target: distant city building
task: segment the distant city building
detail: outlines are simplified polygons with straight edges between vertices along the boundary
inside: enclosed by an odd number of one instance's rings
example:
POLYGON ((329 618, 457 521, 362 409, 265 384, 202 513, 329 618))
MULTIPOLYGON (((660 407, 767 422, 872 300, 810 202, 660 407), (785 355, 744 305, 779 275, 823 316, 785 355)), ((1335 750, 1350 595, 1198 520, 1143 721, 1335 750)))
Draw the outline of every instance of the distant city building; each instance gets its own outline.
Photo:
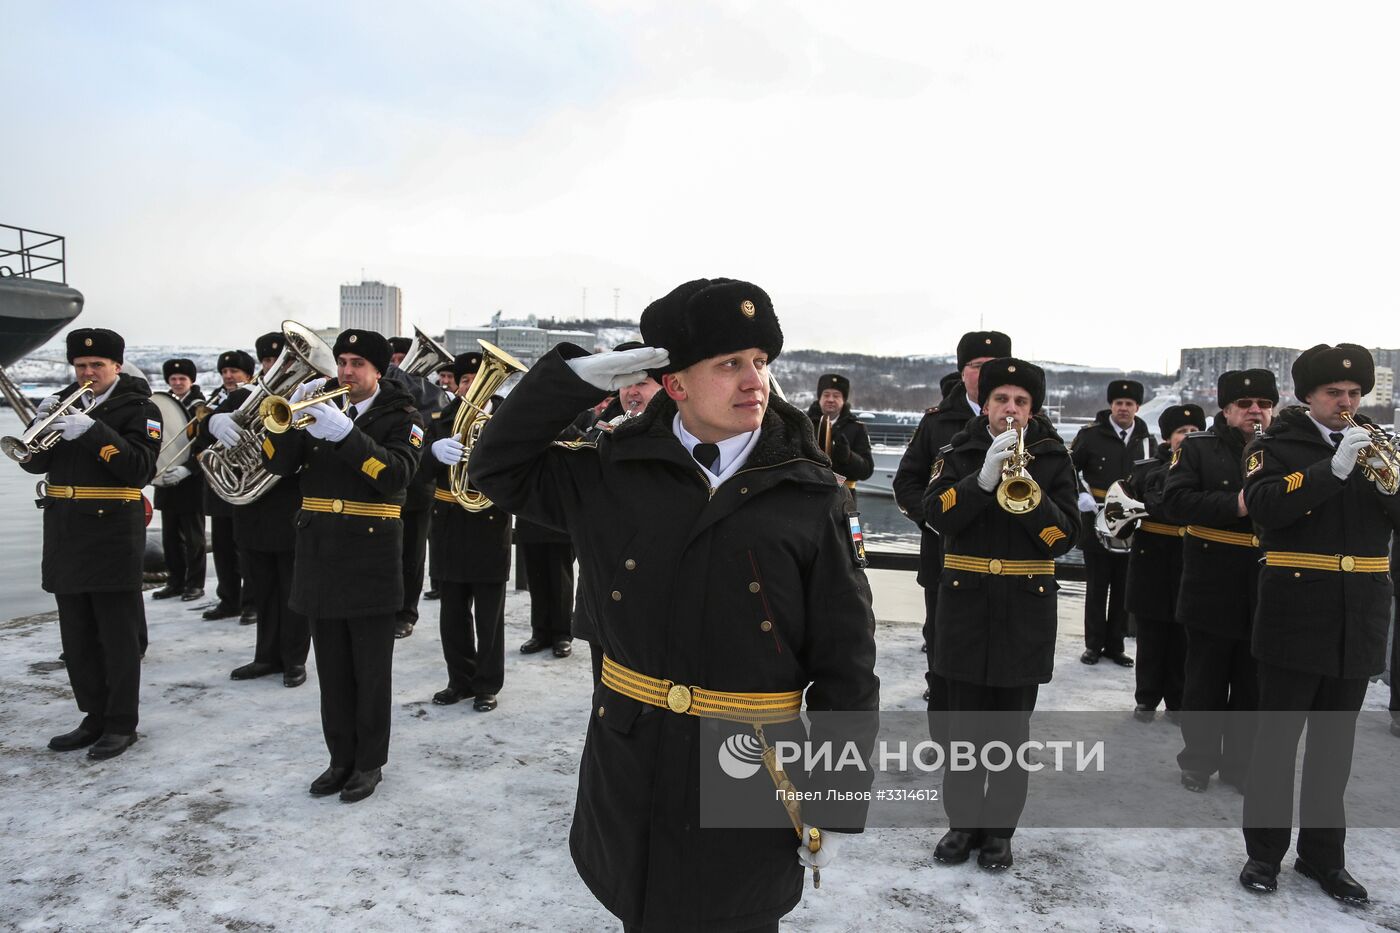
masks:
POLYGON ((358 329, 374 331, 388 337, 402 334, 402 296, 399 287, 376 281, 363 281, 358 285, 340 285, 340 329, 358 329))
POLYGON ((333 326, 329 326, 315 329, 314 333, 327 344, 333 346, 336 339, 344 328, 333 326))
MULTIPOLYGON (((513 356, 537 360, 560 343, 570 342, 592 351, 596 335, 587 331, 551 330, 526 325, 498 324, 496 326, 456 329, 450 328, 446 331, 443 343, 450 352, 458 354, 479 349, 478 340, 486 340, 513 356)), ((499 314, 492 321, 500 321, 499 314)))
POLYGON ((1225 347, 1187 348, 1181 350, 1179 378, 1182 382, 1183 398, 1211 399, 1215 397, 1218 377, 1221 373, 1232 370, 1265 369, 1275 374, 1282 402, 1291 396, 1292 385, 1291 366, 1301 351, 1292 348, 1265 346, 1231 346, 1225 347))
POLYGON ((1391 407, 1394 403, 1394 369, 1389 366, 1377 365, 1375 372, 1375 385, 1373 391, 1362 399, 1362 405, 1366 407, 1374 406, 1391 407))

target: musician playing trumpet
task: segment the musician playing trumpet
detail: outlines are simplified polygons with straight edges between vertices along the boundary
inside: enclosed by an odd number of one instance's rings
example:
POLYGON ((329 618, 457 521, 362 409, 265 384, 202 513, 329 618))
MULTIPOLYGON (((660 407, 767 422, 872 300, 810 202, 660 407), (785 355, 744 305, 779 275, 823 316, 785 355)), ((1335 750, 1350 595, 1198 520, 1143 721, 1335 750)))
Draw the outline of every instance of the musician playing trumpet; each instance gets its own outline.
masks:
MULTIPOLYGON (((941 451, 922 502, 927 522, 943 536, 944 552, 932 653, 934 670, 948 681, 949 739, 984 744, 997 739, 1015 748, 1026 741, 1039 686, 1052 678, 1057 622, 1054 559, 1072 548, 1078 528, 1077 487, 1070 455, 1051 422, 1040 413, 1046 389, 1042 369, 1017 358, 996 358, 981 365, 977 400, 983 411, 941 451), (1022 447, 1021 463, 1012 462, 1022 447)), ((966 861, 973 849, 980 849, 978 864, 986 869, 1004 869, 1013 864, 1010 841, 1026 799, 1028 773, 1017 766, 993 773, 980 769, 949 771, 944 782, 944 806, 952 828, 935 847, 935 858, 950 865, 966 861)))
POLYGON ((1290 843, 1295 763, 1300 732, 1307 727, 1295 869, 1336 899, 1351 902, 1366 901, 1368 892, 1346 871, 1344 796, 1349 777, 1356 723, 1370 677, 1383 671, 1392 594, 1387 551, 1393 532, 1400 527, 1400 501, 1387 477, 1399 465, 1390 439, 1372 434, 1356 411, 1374 384, 1374 362, 1368 350, 1355 344, 1323 345, 1304 350, 1292 367, 1296 395, 1306 405, 1288 407, 1246 451, 1244 495, 1261 540, 1263 560, 1251 650, 1258 664, 1259 723, 1244 806, 1244 833, 1248 859, 1239 881, 1253 891, 1272 892, 1290 843))
POLYGON ((296 553, 290 606, 309 617, 319 677, 323 728, 330 755, 330 766, 311 785, 311 794, 322 797, 339 792, 342 801, 354 802, 372 795, 387 761, 390 715, 390 684, 395 618, 403 600, 401 508, 408 483, 417 470, 424 439, 422 420, 409 393, 381 376, 390 364, 389 342, 377 332, 351 329, 342 332, 332 347, 337 365, 337 379, 304 383, 290 399, 293 406, 315 393, 348 385, 348 407, 343 410, 332 400, 321 401, 294 412, 294 423, 306 426, 267 436, 262 447, 264 463, 271 473, 285 477, 299 473, 302 500, 295 520, 296 553))
POLYGON ((77 706, 86 715, 77 728, 49 740, 49 749, 66 752, 90 746, 87 757, 101 760, 119 755, 136 741, 141 656, 140 635, 145 622, 141 586, 145 537, 141 487, 151 480, 161 444, 161 423, 147 383, 122 373, 124 338, 108 329, 80 328, 67 334, 67 355, 75 374, 75 383, 38 406, 38 420, 56 413, 59 403, 88 381, 92 391, 50 424, 62 437, 54 446, 36 452, 21 464, 28 473, 47 475, 38 505, 45 510, 42 587, 56 597, 65 662, 77 706))

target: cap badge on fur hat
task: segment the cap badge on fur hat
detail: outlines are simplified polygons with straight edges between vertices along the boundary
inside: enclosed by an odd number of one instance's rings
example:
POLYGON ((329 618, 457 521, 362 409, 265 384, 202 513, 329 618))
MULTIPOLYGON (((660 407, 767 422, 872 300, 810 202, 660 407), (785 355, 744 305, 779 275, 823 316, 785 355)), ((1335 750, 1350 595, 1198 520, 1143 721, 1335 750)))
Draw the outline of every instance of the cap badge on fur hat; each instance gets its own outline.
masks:
POLYGON ((1016 370, 1016 366, 1014 365, 1010 365, 1006 368, 1008 372, 1015 372, 1016 370))
POLYGON ((84 339, 84 346, 91 347, 93 344, 93 339, 90 337, 84 339))
POLYGON ((1247 386, 1252 384, 1250 378, 1247 377, 1243 379, 1243 384, 1247 386))
POLYGON ((1343 358, 1342 363, 1343 368, 1351 368, 1353 362, 1349 359, 1343 358))
POLYGON ((358 340, 358 335, 351 334, 348 338, 348 342, 352 344, 356 343, 358 340))
POLYGON ((756 307, 752 301, 746 299, 741 303, 740 310, 747 318, 754 318, 756 311, 756 307))

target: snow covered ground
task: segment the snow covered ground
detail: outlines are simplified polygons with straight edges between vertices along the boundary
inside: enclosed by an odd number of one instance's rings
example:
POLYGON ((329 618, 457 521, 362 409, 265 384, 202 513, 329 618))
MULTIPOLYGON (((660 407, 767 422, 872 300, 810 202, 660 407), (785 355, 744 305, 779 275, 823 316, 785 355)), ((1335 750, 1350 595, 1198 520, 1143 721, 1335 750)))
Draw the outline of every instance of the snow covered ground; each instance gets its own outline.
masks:
MULTIPOLYGON (((47 738, 77 723, 51 613, 0 624, 0 927, 13 929, 592 930, 620 928, 594 901, 573 870, 566 843, 591 685, 586 647, 567 661, 515 653, 528 633, 528 596, 512 592, 507 605, 507 680, 497 712, 431 705, 431 693, 445 685, 434 602, 423 602, 424 617, 412 637, 396 644, 393 740, 384 782, 371 799, 353 806, 308 796, 306 786, 325 765, 314 665, 307 685, 286 690, 277 677, 235 684, 227 672, 251 658, 253 632, 231 620, 209 623, 182 604, 148 603, 151 643, 143 674, 141 741, 121 758, 103 764, 45 749, 47 738)), ((851 843, 783 926, 809 931, 974 929, 1400 929, 1400 830, 1353 830, 1348 837, 1348 865, 1373 894, 1369 908, 1342 907, 1285 865, 1277 896, 1262 899, 1239 888, 1235 878, 1244 857, 1239 830, 1020 830, 1015 839, 1016 865, 1005 875, 937 864, 931 855, 939 830, 875 830, 851 843)), ((875 573, 884 707, 921 709, 920 601, 912 574, 875 573)), ((1082 587, 1070 584, 1062 597, 1057 679, 1041 691, 1041 709, 1131 709, 1132 673, 1105 662, 1091 669, 1078 663, 1082 587)), ((1385 708, 1384 688, 1373 686, 1366 708, 1385 708)))

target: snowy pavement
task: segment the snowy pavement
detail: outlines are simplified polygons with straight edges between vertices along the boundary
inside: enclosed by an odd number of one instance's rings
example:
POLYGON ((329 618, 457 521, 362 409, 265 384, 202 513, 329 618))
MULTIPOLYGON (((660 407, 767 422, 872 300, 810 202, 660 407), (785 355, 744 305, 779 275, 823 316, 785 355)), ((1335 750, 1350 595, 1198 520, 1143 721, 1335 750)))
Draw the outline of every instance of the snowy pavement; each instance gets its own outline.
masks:
MULTIPOLYGON (((278 677, 233 683, 227 672, 252 658, 253 631, 230 620, 207 623, 186 605, 148 602, 151 646, 143 671, 141 741, 123 756, 105 764, 45 749, 48 736, 74 727, 78 718, 58 655, 58 633, 52 612, 0 624, 0 927, 24 930, 202 929, 261 930, 619 930, 579 881, 566 850, 577 768, 590 703, 587 647, 566 661, 514 650, 528 635, 528 596, 512 592, 507 603, 507 676, 498 711, 476 714, 467 703, 435 708, 430 697, 446 683, 437 630, 437 602, 425 602, 416 634, 396 644, 393 735, 385 779, 373 797, 354 806, 308 796, 306 786, 326 765, 313 660, 307 685, 286 690, 278 677)), ((1348 837, 1348 866, 1372 893, 1370 907, 1342 907, 1285 865, 1277 896, 1263 899, 1241 889, 1235 879, 1245 854, 1239 830, 1020 830, 1015 839, 1015 866, 1005 874, 939 865, 931 856, 938 829, 871 831, 852 843, 783 925, 802 931, 975 929, 1400 929, 1400 830, 1352 830, 1348 837)), ((875 580, 883 703, 886 709, 920 709, 923 665, 916 608, 921 604, 912 574, 881 573, 875 580)), ((1132 709, 1132 672, 1104 662, 1091 669, 1078 663, 1082 585, 1062 592, 1056 679, 1040 692, 1041 709, 1132 709)), ((1385 689, 1373 684, 1366 708, 1385 709, 1385 689)), ((1213 784, 1209 794, 1234 794, 1213 784)))

